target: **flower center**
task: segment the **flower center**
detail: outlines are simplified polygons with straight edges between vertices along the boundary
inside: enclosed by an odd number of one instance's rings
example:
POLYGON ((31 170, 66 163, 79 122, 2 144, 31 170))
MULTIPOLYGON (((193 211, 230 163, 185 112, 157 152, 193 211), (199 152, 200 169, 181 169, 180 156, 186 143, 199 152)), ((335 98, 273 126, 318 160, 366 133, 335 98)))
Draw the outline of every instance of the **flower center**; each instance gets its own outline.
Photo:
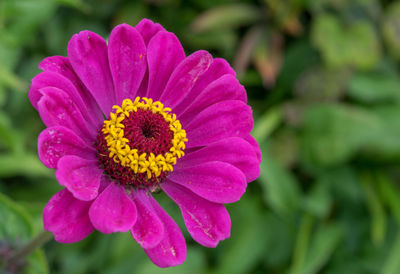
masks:
POLYGON ((133 102, 129 99, 124 100, 121 107, 115 105, 109 119, 104 121, 104 125, 99 134, 97 140, 97 154, 101 166, 110 177, 121 184, 128 185, 133 185, 139 187, 154 187, 161 183, 172 170, 178 159, 184 155, 185 142, 187 142, 186 133, 182 128, 180 122, 176 119, 176 115, 170 113, 171 109, 164 107, 161 102, 146 98, 137 97, 133 102))

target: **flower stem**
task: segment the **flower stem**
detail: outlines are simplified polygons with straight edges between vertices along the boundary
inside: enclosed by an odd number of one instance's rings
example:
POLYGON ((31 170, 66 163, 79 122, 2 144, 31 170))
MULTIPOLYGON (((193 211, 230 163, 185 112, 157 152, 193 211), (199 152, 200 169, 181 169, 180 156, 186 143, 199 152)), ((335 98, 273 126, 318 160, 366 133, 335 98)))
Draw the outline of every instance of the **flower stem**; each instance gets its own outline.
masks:
POLYGON ((40 233, 23 247, 15 251, 6 261, 6 265, 12 265, 21 261, 32 252, 39 248, 53 238, 51 233, 47 231, 44 231, 40 233))

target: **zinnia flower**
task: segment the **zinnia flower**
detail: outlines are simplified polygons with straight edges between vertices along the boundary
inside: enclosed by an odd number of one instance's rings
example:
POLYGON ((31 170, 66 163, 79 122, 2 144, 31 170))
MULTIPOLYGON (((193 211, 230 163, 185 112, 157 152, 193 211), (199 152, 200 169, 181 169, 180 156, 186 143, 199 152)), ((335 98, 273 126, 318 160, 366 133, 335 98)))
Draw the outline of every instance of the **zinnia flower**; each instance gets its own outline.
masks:
POLYGON ((57 242, 68 243, 80 241, 86 237, 95 229, 103 233, 124 232, 129 231, 153 262, 160 267, 174 266, 183 262, 186 256, 185 239, 177 225, 151 195, 162 190, 180 207, 186 227, 193 239, 204 246, 213 247, 230 236, 231 221, 224 204, 238 201, 246 190, 247 183, 258 178, 261 155, 257 142, 249 135, 253 126, 252 111, 248 105, 245 90, 235 77, 235 72, 224 59, 214 58, 206 51, 198 51, 186 57, 180 42, 173 33, 168 32, 160 25, 144 18, 135 28, 125 24, 119 25, 112 30, 108 43, 96 33, 84 31, 74 35, 68 45, 68 57, 56 56, 45 58, 38 67, 44 70, 33 79, 28 97, 47 127, 39 136, 38 151, 41 161, 49 168, 55 169, 58 182, 65 188, 53 196, 44 209, 43 215, 44 229, 52 232, 57 242))

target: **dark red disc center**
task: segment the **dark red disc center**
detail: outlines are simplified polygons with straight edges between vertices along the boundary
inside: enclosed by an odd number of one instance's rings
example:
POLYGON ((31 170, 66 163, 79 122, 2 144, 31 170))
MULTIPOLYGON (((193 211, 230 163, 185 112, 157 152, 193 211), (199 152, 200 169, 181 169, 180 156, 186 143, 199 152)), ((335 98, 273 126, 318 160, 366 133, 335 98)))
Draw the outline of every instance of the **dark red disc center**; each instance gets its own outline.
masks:
MULTIPOLYGON (((130 148, 138 150, 138 154, 146 153, 148 157, 151 152, 156 156, 160 154, 165 154, 172 146, 173 133, 170 129, 169 123, 165 121, 164 117, 160 114, 154 113, 149 110, 138 109, 137 112, 130 112, 130 115, 124 119, 121 123, 125 126, 124 131, 124 137, 128 139, 130 148)), ((97 154, 101 168, 113 179, 118 182, 125 185, 132 185, 145 187, 156 186, 164 180, 169 172, 162 172, 160 176, 156 177, 153 175, 149 180, 146 173, 136 173, 129 167, 122 166, 120 163, 116 163, 113 159, 109 157, 109 153, 107 143, 104 138, 104 133, 100 130, 97 140, 97 154)))
POLYGON ((131 149, 136 148, 141 153, 145 152, 146 154, 153 153, 156 155, 168 152, 172 145, 173 132, 170 130, 170 126, 165 120, 163 116, 157 113, 154 113, 148 110, 138 109, 138 112, 131 112, 129 117, 124 119, 121 123, 125 126, 124 131, 124 135, 129 141, 129 145, 131 149))

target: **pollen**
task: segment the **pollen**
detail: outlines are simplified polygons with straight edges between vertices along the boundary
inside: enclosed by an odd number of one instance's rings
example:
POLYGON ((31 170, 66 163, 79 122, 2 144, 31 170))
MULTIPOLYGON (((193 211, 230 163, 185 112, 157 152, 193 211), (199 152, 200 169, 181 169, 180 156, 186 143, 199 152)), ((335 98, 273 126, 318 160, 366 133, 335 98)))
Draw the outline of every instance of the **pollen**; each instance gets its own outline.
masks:
POLYGON ((124 100, 121 106, 114 105, 109 119, 104 121, 97 147, 99 157, 106 171, 110 176, 124 184, 128 184, 152 186, 161 181, 165 178, 167 174, 173 171, 173 167, 184 154, 185 144, 188 140, 185 132, 175 114, 171 113, 171 109, 165 106, 160 102, 144 97, 137 97, 134 101, 127 99, 124 100))

